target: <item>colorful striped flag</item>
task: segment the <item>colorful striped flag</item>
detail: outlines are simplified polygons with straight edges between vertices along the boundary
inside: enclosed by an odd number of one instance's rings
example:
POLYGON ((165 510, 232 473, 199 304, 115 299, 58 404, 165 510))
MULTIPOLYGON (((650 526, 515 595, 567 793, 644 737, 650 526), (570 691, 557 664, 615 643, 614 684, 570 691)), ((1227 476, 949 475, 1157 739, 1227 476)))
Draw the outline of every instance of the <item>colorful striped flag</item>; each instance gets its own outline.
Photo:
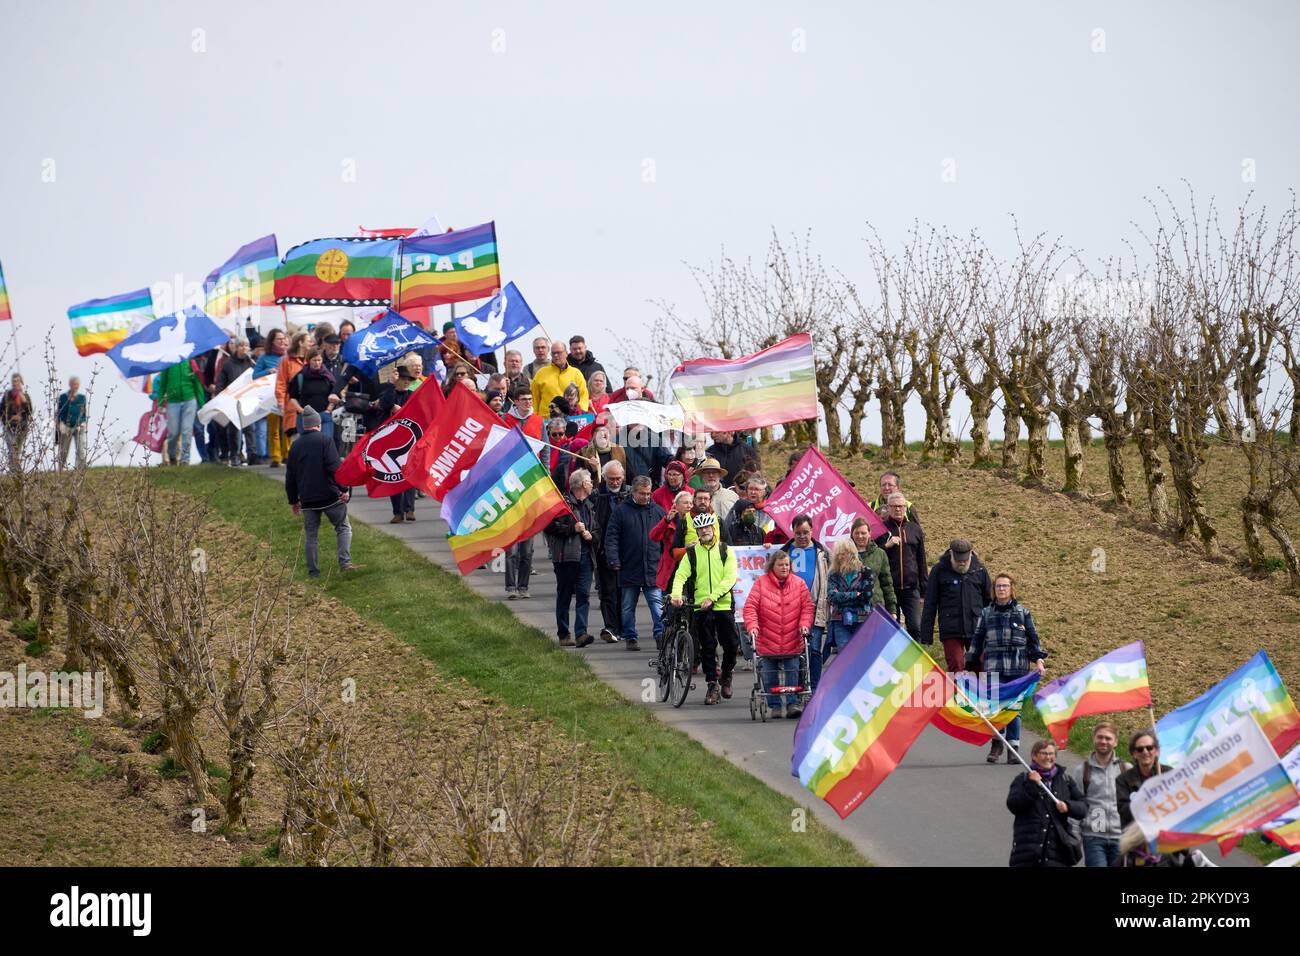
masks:
POLYGON ((669 385, 682 409, 687 431, 710 431, 747 429, 817 418, 818 410, 812 339, 809 333, 800 333, 757 353, 733 360, 705 358, 690 360, 676 367, 669 380, 669 385))
POLYGON ((396 297, 402 311, 408 308, 432 306, 495 296, 501 287, 497 245, 494 221, 472 227, 434 235, 411 237, 403 240, 401 267, 396 297))
POLYGON ((1155 853, 1178 852, 1216 839, 1225 854, 1244 834, 1257 830, 1300 802, 1300 794, 1256 721, 1245 717, 1228 726, 1218 737, 1173 770, 1151 776, 1131 799, 1131 811, 1155 853))
POLYGON ((107 352, 134 331, 154 320, 152 299, 150 289, 146 288, 112 297, 91 300, 71 306, 67 312, 70 321, 73 340, 79 354, 83 356, 107 352))
POLYGON ((1008 682, 987 682, 987 675, 980 675, 982 679, 970 674, 954 675, 954 679, 966 696, 955 693, 932 719, 933 726, 962 741, 977 745, 988 743, 993 737, 988 721, 1001 731, 1019 715, 1026 700, 1036 687, 1041 675, 1032 670, 1029 674, 1008 682))
POLYGON ((479 458, 467 476, 446 496, 442 510, 451 529, 448 544, 462 574, 466 575, 512 545, 538 533, 556 516, 567 511, 568 507, 545 468, 520 430, 513 429, 479 458))
POLYGON ((12 320, 12 316, 7 288, 5 284, 2 267, 0 267, 0 321, 12 320))
MULTIPOLYGON (((1265 834, 1277 843, 1290 851, 1300 851, 1300 807, 1296 807, 1263 827, 1265 834)), ((1283 765, 1293 783, 1300 791, 1300 746, 1296 746, 1283 759, 1283 765)))
POLYGON ((255 314, 254 310, 275 305, 275 276, 279 263, 276 235, 272 234, 260 238, 241 247, 231 258, 208 274, 204 284, 205 312, 216 320, 232 314, 240 318, 255 314))
POLYGON ((313 240, 293 247, 286 253, 275 274, 275 303, 339 306, 385 306, 391 303, 396 256, 402 240, 353 237, 339 237, 313 240))
POLYGON ((1034 695, 1034 702, 1057 747, 1067 747, 1070 728, 1077 719, 1088 715, 1117 712, 1150 706, 1151 700, 1143 641, 1137 641, 1109 653, 1071 674, 1054 679, 1034 695))
POLYGON ((1248 714, 1253 714, 1278 754, 1285 753, 1300 740, 1300 715, 1266 651, 1261 650, 1247 662, 1196 700, 1165 715, 1156 726, 1163 762, 1176 766, 1223 731, 1231 723, 1248 714))
POLYGON ((796 729, 791 773, 845 819, 889 776, 921 732, 952 694, 946 675, 915 641, 878 605, 825 672, 796 729))

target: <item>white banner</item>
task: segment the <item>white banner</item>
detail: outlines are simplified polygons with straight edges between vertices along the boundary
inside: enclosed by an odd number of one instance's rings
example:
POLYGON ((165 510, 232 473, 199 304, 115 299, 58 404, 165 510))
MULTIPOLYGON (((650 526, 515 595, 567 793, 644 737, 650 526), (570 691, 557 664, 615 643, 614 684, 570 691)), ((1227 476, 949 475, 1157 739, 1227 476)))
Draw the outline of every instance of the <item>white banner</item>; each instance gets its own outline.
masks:
POLYGON ((683 418, 680 406, 639 400, 608 404, 606 411, 616 424, 621 427, 640 424, 655 432, 681 430, 683 426, 683 418))
POLYGON ((744 604, 754 584, 765 571, 767 561, 772 552, 779 549, 779 545, 757 545, 755 546, 728 546, 729 552, 735 554, 737 567, 737 582, 732 592, 733 605, 737 621, 741 621, 744 604))
POLYGON ((249 368, 225 390, 207 402, 198 412, 197 420, 205 425, 215 419, 223 425, 234 424, 242 430, 272 413, 280 414, 275 395, 276 376, 272 374, 253 379, 253 370, 249 368))

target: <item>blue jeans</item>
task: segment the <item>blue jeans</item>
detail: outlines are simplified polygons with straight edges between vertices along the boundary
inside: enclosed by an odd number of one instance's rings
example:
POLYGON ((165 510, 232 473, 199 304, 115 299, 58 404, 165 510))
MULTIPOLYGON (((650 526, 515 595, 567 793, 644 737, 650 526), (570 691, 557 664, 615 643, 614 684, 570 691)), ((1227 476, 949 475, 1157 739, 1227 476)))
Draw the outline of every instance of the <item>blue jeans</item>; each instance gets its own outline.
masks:
POLYGON ((321 433, 327 438, 332 440, 334 432, 334 422, 332 416, 327 412, 321 412, 321 433))
POLYGON ((853 635, 861 624, 846 625, 839 621, 830 621, 828 625, 829 639, 829 645, 835 647, 839 653, 846 649, 853 635))
POLYGON ((255 453, 257 457, 264 459, 269 458, 268 435, 268 420, 264 417, 253 425, 255 453))
POLYGON ((1110 867, 1119 856, 1119 840, 1085 834, 1083 838, 1084 862, 1086 867, 1110 867))
POLYGON ((570 603, 574 603, 574 634, 581 636, 588 634, 589 597, 594 567, 590 549, 584 546, 579 562, 554 563, 557 586, 556 603, 557 635, 563 639, 570 635, 568 619, 570 603))
POLYGON ((658 645, 663 634, 662 611, 662 591, 653 585, 623 585, 621 591, 622 639, 627 640, 637 640, 636 619, 636 610, 638 595, 643 593, 650 612, 654 642, 658 645))
MULTIPOLYGON (((800 657, 790 657, 792 658, 762 659, 762 678, 765 689, 778 685, 791 686, 799 683, 800 657)), ((783 703, 794 707, 799 701, 799 694, 777 694, 767 693, 767 700, 769 707, 775 709, 783 703)))
MULTIPOLYGON (((1007 726, 1003 732, 1003 736, 1009 742, 1018 744, 1021 738, 1021 718, 1017 715, 1007 726)), ((989 674, 991 679, 994 675, 1001 684, 1005 684, 1024 676, 1026 672, 1006 673, 989 674)))
POLYGON ((166 407, 167 433, 166 456, 174 461, 188 464, 197 408, 197 401, 192 399, 184 402, 169 402, 166 407))
POLYGON ((829 648, 823 648, 827 628, 814 626, 810 629, 809 644, 809 672, 810 688, 815 690, 820 678, 823 661, 823 652, 829 648))

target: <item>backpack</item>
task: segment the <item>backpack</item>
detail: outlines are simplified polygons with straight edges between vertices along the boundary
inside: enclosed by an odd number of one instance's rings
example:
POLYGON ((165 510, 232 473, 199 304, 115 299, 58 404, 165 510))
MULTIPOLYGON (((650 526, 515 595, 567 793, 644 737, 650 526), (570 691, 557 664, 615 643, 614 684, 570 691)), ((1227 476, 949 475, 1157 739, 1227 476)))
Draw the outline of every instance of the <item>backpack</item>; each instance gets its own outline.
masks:
MULTIPOLYGON (((686 550, 686 558, 689 562, 691 571, 690 577, 683 589, 683 596, 686 601, 694 605, 694 587, 697 570, 697 564, 695 556, 695 546, 693 545, 686 550)), ((725 542, 719 540, 718 544, 720 557, 725 564, 729 548, 725 542)))
MULTIPOLYGON (((1089 788, 1091 777, 1092 765, 1090 759, 1084 763, 1082 775, 1083 790, 1086 797, 1089 788)), ((1121 774, 1132 768, 1131 765, 1121 760, 1119 762, 1121 774)))

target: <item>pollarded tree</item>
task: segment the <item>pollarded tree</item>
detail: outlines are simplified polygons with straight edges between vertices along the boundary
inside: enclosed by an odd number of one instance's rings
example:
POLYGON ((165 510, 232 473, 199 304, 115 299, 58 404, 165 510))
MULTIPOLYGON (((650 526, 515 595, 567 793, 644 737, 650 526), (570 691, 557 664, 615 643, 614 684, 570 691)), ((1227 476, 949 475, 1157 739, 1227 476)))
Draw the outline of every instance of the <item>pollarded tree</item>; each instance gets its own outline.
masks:
POLYGON ((874 275, 876 296, 872 305, 865 304, 856 287, 850 287, 848 297, 849 309, 855 319, 869 329, 876 356, 874 395, 880 403, 882 451, 892 464, 906 461, 905 410, 908 399, 919 383, 922 370, 912 362, 910 353, 914 351, 919 337, 907 298, 901 291, 900 267, 874 228, 869 226, 872 234, 865 240, 874 275))

